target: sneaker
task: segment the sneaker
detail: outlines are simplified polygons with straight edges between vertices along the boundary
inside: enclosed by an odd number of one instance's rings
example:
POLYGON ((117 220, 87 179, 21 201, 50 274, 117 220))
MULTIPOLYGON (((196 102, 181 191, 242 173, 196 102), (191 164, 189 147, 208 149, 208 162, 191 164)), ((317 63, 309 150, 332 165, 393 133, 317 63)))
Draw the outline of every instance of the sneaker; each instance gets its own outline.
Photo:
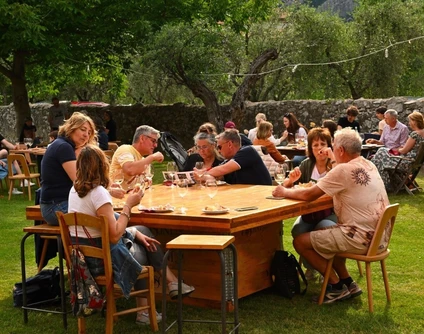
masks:
MULTIPOLYGON (((341 301, 346 299, 350 297, 350 292, 346 285, 343 285, 342 289, 333 289, 332 285, 328 283, 324 299, 323 304, 328 304, 332 303, 336 301, 341 301)), ((314 296, 312 299, 313 302, 318 303, 319 296, 314 296)))
POLYGON ((354 298, 362 294, 362 290, 359 286, 354 280, 349 286, 348 289, 350 293, 350 298, 354 298))
MULTIPOLYGON (((28 180, 24 180, 24 186, 27 187, 28 186, 28 180)), ((29 184, 31 186, 35 185, 35 183, 31 182, 29 184)))
MULTIPOLYGON (((149 314, 141 311, 142 312, 137 312, 136 323, 136 324, 141 325, 150 325, 150 321, 149 314)), ((162 319, 162 317, 161 313, 156 312, 156 316, 158 324, 162 319)))
POLYGON ((13 188, 12 190, 12 194, 15 195, 23 194, 24 193, 20 191, 16 188, 13 188))
MULTIPOLYGON (((178 296, 178 282, 170 282, 169 284, 168 282, 169 295, 171 299, 176 299, 178 296)), ((190 286, 184 283, 182 283, 182 295, 183 297, 187 296, 192 293, 195 289, 193 286, 190 286)))

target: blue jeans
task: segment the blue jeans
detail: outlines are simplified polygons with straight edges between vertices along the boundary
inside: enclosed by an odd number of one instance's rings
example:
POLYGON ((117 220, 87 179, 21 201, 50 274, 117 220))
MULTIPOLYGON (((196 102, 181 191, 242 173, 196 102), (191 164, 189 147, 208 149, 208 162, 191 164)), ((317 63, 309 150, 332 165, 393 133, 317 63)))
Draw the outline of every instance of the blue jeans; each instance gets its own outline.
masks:
MULTIPOLYGON (((337 224, 337 218, 335 214, 333 214, 315 224, 313 223, 308 223, 304 222, 301 216, 298 217, 293 225, 291 232, 293 238, 297 237, 298 235, 329 227, 337 224)), ((314 267, 308 263, 303 257, 302 260, 303 264, 307 269, 311 269, 314 267)))
POLYGON ((46 222, 50 225, 58 226, 59 224, 56 214, 57 211, 60 211, 66 214, 68 211, 68 200, 64 200, 66 201, 58 202, 54 202, 50 203, 46 202, 40 202, 40 207, 43 218, 46 222))

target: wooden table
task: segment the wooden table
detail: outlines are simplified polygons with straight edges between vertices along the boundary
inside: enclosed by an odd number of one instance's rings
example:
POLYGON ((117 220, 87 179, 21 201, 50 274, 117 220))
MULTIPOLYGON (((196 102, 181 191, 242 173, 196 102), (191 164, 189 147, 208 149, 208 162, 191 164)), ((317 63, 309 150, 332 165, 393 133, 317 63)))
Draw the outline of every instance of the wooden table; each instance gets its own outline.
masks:
MULTIPOLYGON (((271 286, 270 265, 275 251, 282 248, 282 220, 308 213, 332 207, 333 203, 329 196, 324 196, 312 202, 285 199, 281 200, 266 199, 272 192, 274 186, 230 185, 220 186, 216 197, 212 201, 207 195, 206 190, 195 187, 191 187, 186 197, 182 201, 178 194, 177 189, 155 184, 152 190, 147 190, 142 202, 147 207, 170 204, 178 208, 182 205, 188 209, 185 214, 181 214, 176 211, 169 213, 150 213, 140 212, 137 208, 133 208, 131 217, 130 225, 137 225, 141 224, 151 228, 164 248, 167 242, 182 234, 203 234, 234 235, 238 256, 238 274, 239 280, 238 291, 239 299, 271 286), (213 203, 219 203, 229 208, 229 212, 221 215, 206 215, 201 211, 204 207, 213 203), (245 207, 258 206, 256 210, 237 212, 235 208, 245 207)), ((203 251, 184 253, 184 266, 183 279, 189 284, 195 286, 196 290, 189 298, 185 298, 184 303, 219 307, 220 287, 219 262, 217 257, 203 251)), ((26 210, 27 220, 37 220, 41 219, 39 206, 29 206, 26 210)), ((171 258, 169 262, 172 269, 177 268, 175 259, 171 258)))
POLYGON ((306 147, 290 146, 276 146, 277 150, 283 155, 285 155, 290 159, 291 159, 295 156, 305 156, 306 154, 306 147))

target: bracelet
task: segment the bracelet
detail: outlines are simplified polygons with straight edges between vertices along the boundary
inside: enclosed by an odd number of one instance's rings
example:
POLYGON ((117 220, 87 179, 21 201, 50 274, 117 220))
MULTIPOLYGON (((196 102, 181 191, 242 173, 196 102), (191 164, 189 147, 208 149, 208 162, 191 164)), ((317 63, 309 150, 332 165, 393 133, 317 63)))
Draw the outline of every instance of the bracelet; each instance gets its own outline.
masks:
POLYGON ((128 220, 130 220, 130 215, 123 211, 121 211, 121 215, 122 214, 127 217, 128 220))
POLYGON ((127 204, 125 203, 123 206, 123 208, 128 207, 130 214, 131 212, 131 207, 127 204))
POLYGON ((338 163, 334 160, 332 161, 331 162, 332 165, 336 163, 338 163))

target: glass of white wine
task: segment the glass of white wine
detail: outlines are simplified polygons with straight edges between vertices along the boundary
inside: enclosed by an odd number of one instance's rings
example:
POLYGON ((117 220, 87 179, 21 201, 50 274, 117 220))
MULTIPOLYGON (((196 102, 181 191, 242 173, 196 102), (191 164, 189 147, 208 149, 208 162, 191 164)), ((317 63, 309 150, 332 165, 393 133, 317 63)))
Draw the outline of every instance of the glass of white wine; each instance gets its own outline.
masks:
POLYGON ((122 182, 123 184, 124 179, 124 175, 122 171, 117 171, 113 176, 113 183, 117 184, 121 187, 122 182))
POLYGON ((205 182, 205 186, 207 191, 208 196, 213 200, 213 198, 217 195, 218 189, 217 183, 215 178, 211 177, 208 177, 205 182))
POLYGON ((152 164, 148 164, 150 165, 147 165, 145 171, 144 170, 144 175, 148 183, 147 187, 148 186, 151 191, 152 187, 152 181, 154 174, 154 168, 152 164))
POLYGON ((172 162, 168 162, 167 166, 167 170, 171 178, 172 183, 171 187, 174 188, 174 177, 176 172, 178 172, 178 169, 175 162, 171 161, 172 162))
MULTIPOLYGON (((183 201, 184 197, 187 195, 188 191, 188 180, 184 179, 177 181, 177 188, 178 194, 181 198, 183 203, 183 201)), ((185 213, 187 209, 182 204, 181 209, 181 213, 185 213)))
POLYGON ((280 164, 275 168, 274 179, 280 186, 282 184, 286 176, 287 166, 284 164, 280 164))

